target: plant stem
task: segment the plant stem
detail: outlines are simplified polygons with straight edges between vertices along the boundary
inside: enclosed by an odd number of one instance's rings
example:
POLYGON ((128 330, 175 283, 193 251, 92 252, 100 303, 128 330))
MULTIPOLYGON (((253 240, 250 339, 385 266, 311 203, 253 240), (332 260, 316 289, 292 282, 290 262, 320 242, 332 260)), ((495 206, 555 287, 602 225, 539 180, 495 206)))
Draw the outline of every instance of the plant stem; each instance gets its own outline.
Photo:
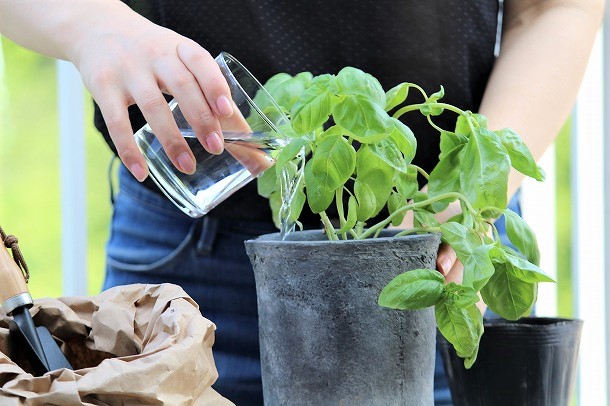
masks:
POLYGON ((410 83, 410 86, 416 88, 424 97, 424 99, 428 100, 428 96, 427 94, 424 90, 423 88, 416 84, 412 83, 410 83))
MULTIPOLYGON (((344 213, 343 200, 343 192, 341 188, 339 188, 336 192, 336 198, 335 196, 337 210, 338 212, 341 228, 345 225, 346 221, 344 213)), ((347 234, 343 232, 342 237, 344 240, 347 239, 347 234)))
POLYGON ((324 225, 324 229, 327 236, 329 240, 338 240, 338 238, 335 232, 334 226, 332 224, 325 211, 323 211, 319 213, 319 214, 324 225))
POLYGON ((426 105, 425 103, 420 103, 418 104, 414 104, 405 106, 396 111, 392 116, 393 118, 397 118, 397 119, 404 114, 408 113, 409 112, 418 110, 422 107, 426 105))
POLYGON ((360 221, 358 221, 356 225, 356 229, 355 231, 357 235, 356 239, 363 239, 362 234, 363 236, 364 230, 364 222, 360 221))
POLYGON ((429 179, 429 177, 430 175, 424 170, 420 167, 412 164, 416 169, 424 178, 429 179))
POLYGON ((447 132, 435 124, 434 123, 432 120, 431 116, 427 116, 427 119, 430 125, 434 128, 440 133, 447 132))
POLYGON ((453 112, 459 115, 467 117, 470 124, 471 124, 468 114, 464 111, 452 105, 445 103, 434 102, 432 103, 423 103, 408 105, 403 107, 395 112, 392 117, 397 118, 408 112, 412 111, 419 110, 423 107, 427 106, 432 107, 439 107, 453 112))
POLYGON ((396 234, 395 236, 403 236, 420 233, 421 232, 427 232, 425 233, 434 232, 439 232, 441 231, 440 227, 421 227, 419 228, 414 228, 406 230, 404 230, 396 234))
POLYGON ((439 107, 453 112, 459 115, 468 117, 468 115, 465 111, 458 108, 450 104, 440 102, 437 102, 433 103, 429 103, 435 107, 439 107))
POLYGON ((476 211, 472 207, 464 195, 457 192, 450 192, 448 193, 442 194, 419 202, 410 204, 403 206, 392 213, 390 216, 371 227, 360 235, 359 239, 365 239, 376 233, 378 229, 386 227, 387 225, 391 223, 394 217, 408 210, 411 210, 420 207, 424 207, 432 203, 445 199, 454 197, 464 202, 468 211, 476 215, 476 211))

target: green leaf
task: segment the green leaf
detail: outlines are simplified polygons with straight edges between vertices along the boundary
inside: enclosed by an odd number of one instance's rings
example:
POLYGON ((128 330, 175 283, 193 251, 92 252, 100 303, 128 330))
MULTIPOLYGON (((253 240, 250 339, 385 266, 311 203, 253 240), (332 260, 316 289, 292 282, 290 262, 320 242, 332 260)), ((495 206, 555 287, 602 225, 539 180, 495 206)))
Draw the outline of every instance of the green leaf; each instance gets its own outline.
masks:
MULTIPOLYGON (((290 111, 296 101, 310 84, 312 80, 313 76, 310 72, 302 72, 293 77, 286 74, 279 74, 274 76, 267 81, 264 86, 276 102, 287 111, 290 111)), ((259 108, 261 107, 260 102, 256 97, 254 101, 259 108)))
POLYGON ((347 130, 343 129, 341 126, 337 125, 333 125, 326 130, 321 133, 317 138, 322 139, 328 136, 342 136, 346 134, 347 130))
POLYGON ((480 216, 484 219, 492 219, 494 220, 500 217, 504 212, 502 209, 496 208, 489 208, 485 210, 483 210, 480 214, 480 216))
POLYGON ((334 191, 324 188, 320 183, 312 168, 313 167, 313 163, 310 159, 305 166, 304 176, 306 188, 307 201, 313 213, 319 213, 327 209, 334 199, 334 191))
POLYGON ((438 116, 442 114, 444 112, 444 108, 440 107, 433 102, 429 102, 420 107, 420 111, 423 115, 428 116, 438 116))
POLYGON ((481 236, 474 231, 465 227, 459 223, 452 222, 441 224, 442 240, 451 246, 454 250, 459 260, 465 265, 468 260, 471 255, 472 256, 474 249, 484 244, 483 243, 481 236))
POLYGON ((354 193, 356 197, 358 203, 357 218, 358 221, 365 221, 374 216, 376 210, 377 204, 377 200, 374 192, 370 185, 357 180, 354 184, 354 193))
POLYGON ((407 163, 396 143, 392 138, 387 138, 377 143, 369 145, 371 152, 392 167, 400 172, 407 173, 407 163))
POLYGON ((358 142, 365 143, 370 142, 371 139, 378 139, 380 134, 388 135, 393 124, 385 110, 372 100, 361 95, 348 96, 335 106, 333 113, 333 117, 336 123, 348 130, 358 142))
POLYGON ((492 246, 490 245, 481 245, 475 248, 474 248, 466 260, 463 264, 464 268, 462 285, 472 287, 475 291, 480 291, 494 274, 494 267, 489 253, 492 246))
POLYGON ((484 129, 488 128, 488 121, 487 117, 481 114, 467 112, 470 113, 472 119, 473 119, 476 126, 481 129, 486 128, 484 129))
MULTIPOLYGON (((466 228, 475 229, 475 231, 479 231, 476 226, 475 221, 475 217, 472 213, 468 211, 466 204, 461 200, 459 201, 461 209, 461 212, 448 219, 446 222, 454 222, 459 223, 466 227, 466 228)), ((479 222, 482 220, 478 219, 476 220, 479 222)), ((487 231, 482 231, 485 232, 487 231)))
POLYGON ((464 358, 475 357, 483 330, 483 322, 481 313, 474 304, 466 308, 461 308, 454 302, 447 301, 443 300, 435 306, 435 312, 438 329, 441 333, 454 347, 458 356, 464 358))
MULTIPOLYGON (((282 90, 283 84, 290 81, 293 77, 286 73, 278 73, 270 78, 263 86, 266 90, 280 106, 289 111, 288 107, 278 102, 279 94, 282 90)), ((268 95, 263 92, 258 91, 255 95, 253 101, 257 107, 263 111, 269 106, 273 104, 272 103, 268 95)))
POLYGON ((350 196, 348 202, 348 215, 345 223, 337 232, 338 234, 342 234, 353 228, 356 224, 357 221, 358 205, 356 198, 354 196, 350 196))
POLYGON ((396 118, 390 118, 391 123, 394 123, 394 128, 390 131, 390 136, 404 156, 404 160, 406 164, 411 163, 415 155, 417 148, 417 142, 413 133, 409 127, 396 118))
POLYGON ((439 159, 443 159, 450 151, 457 147, 463 147, 468 142, 468 138, 461 134, 446 131, 442 131, 440 137, 440 152, 439 159))
POLYGON ((513 256, 507 256, 508 263, 507 266, 507 271, 512 275, 524 282, 532 283, 545 282, 556 282, 555 280, 545 273, 538 267, 519 257, 513 256))
POLYGON ((276 171, 268 169, 269 170, 264 171, 262 175, 257 178, 257 186, 258 194, 263 197, 268 198, 272 192, 279 190, 279 185, 277 179, 276 171))
POLYGON ((329 90, 333 79, 332 75, 322 75, 316 77, 312 80, 311 84, 300 96, 293 105, 291 109, 291 120, 293 128, 297 134, 304 135, 313 131, 324 124, 328 119, 338 98, 329 90))
POLYGON ((497 131, 496 133, 504 146, 508 152, 512 166, 518 171, 539 181, 543 181, 545 177, 543 170, 537 165, 531 153, 528 148, 524 143, 520 136, 511 129, 508 128, 497 131))
POLYGON ((275 173, 279 176, 281 172, 287 164, 289 162, 293 160, 301 153, 304 148, 308 143, 308 140, 303 137, 299 138, 292 139, 290 143, 281 149, 281 151, 276 159, 275 168, 275 173))
POLYGON ((362 95, 371 100, 381 107, 385 107, 386 103, 386 95, 381 85, 377 79, 371 75, 366 73, 359 69, 352 67, 345 67, 337 74, 336 81, 340 95, 362 95))
POLYGON ((442 85, 440 90, 432 94, 426 101, 425 105, 420 108, 421 113, 427 116, 436 116, 441 115, 445 108, 439 107, 436 102, 444 96, 444 89, 442 85))
POLYGON ((449 192, 461 192, 460 175, 460 170, 465 152, 464 145, 458 145, 444 156, 435 167, 430 174, 428 182, 428 193, 431 198, 436 197, 449 192))
POLYGON ((413 165, 409 165, 407 169, 407 173, 397 172, 395 174, 395 182, 396 188, 398 192, 404 200, 408 200, 412 198, 419 189, 419 185, 417 179, 418 172, 416 167, 413 165))
POLYGON ((309 161, 311 164, 311 171, 316 178, 319 185, 327 191, 334 192, 337 188, 342 187, 347 180, 351 177, 354 172, 356 161, 356 153, 353 147, 348 143, 346 139, 340 136, 326 137, 316 147, 312 157, 309 161))
MULTIPOLYGON (((388 199, 388 205, 387 203, 389 213, 392 214, 407 204, 407 202, 400 194, 393 192, 388 199)), ((393 217, 392 221, 392 225, 396 227, 401 224, 406 214, 406 211, 403 211, 402 213, 393 217)))
POLYGON ((510 169, 510 161, 506 151, 493 132, 485 129, 475 131, 468 140, 462 158, 462 167, 460 175, 460 184, 464 193, 474 208, 482 208, 488 206, 504 209, 507 204, 507 186, 510 169))
POLYGON ((413 213, 414 215, 414 226, 419 227, 437 227, 440 223, 436 219, 433 213, 422 209, 415 209, 413 213))
POLYGON ((536 265, 540 265, 540 252, 535 234, 529 226, 518 214, 507 208, 504 212, 505 218, 507 236, 517 249, 532 263, 536 265))
POLYGON ((401 83, 386 92, 385 97, 386 101, 385 110, 389 111, 405 101, 407 98, 409 89, 412 85, 408 83, 401 83))
POLYGON ((282 199, 279 190, 271 193, 269 197, 269 202, 275 227, 279 229, 281 227, 279 215, 282 203, 282 199))
POLYGON ((475 290, 470 287, 465 286, 458 284, 454 282, 449 282, 444 288, 444 301, 451 304, 454 304, 462 308, 466 308, 476 304, 479 300, 478 294, 475 290))
MULTIPOLYGON (((357 153, 357 161, 356 165, 357 181, 361 186, 364 185, 374 193, 376 202, 375 209, 371 216, 373 216, 380 212, 386 204, 389 197, 392 191, 394 175, 396 171, 382 159, 372 151, 370 147, 365 145, 360 148, 357 153)), ((360 222, 364 220, 359 216, 360 222)))
POLYGON ((472 120, 472 114, 469 112, 466 113, 470 113, 465 116, 463 115, 458 115, 456 122, 455 134, 460 135, 466 138, 466 139, 470 136, 472 132, 471 127, 468 120, 472 120))
POLYGON ((537 284, 522 281, 508 271, 506 263, 494 262, 495 270, 494 274, 487 283, 481 290, 481 294, 484 301, 492 311, 509 320, 516 320, 529 314, 535 302, 537 294, 537 284))
POLYGON ((275 98, 275 92, 278 87, 283 83, 293 78, 294 77, 287 73, 278 73, 269 78, 265 83, 264 88, 275 98))
POLYGON ((411 310, 420 309, 436 305, 442 298, 445 279, 439 272, 428 269, 417 269, 400 274, 396 277, 384 287, 379 297, 378 302, 380 306, 403 310, 411 310))
POLYGON ((303 193, 303 188, 299 188, 301 189, 296 190, 292 199, 290 202, 290 207, 289 220, 296 222, 299 218, 306 201, 306 196, 304 192, 303 193))
POLYGON ((442 98, 443 98, 445 94, 444 88, 441 84, 440 89, 440 90, 434 93, 428 97, 427 101, 432 102, 436 102, 442 98))
POLYGON ((494 256, 494 261, 499 262, 504 262, 506 265, 507 271, 521 280, 525 282, 533 283, 540 282, 555 282, 555 280, 545 273, 542 269, 523 258, 521 254, 513 250, 509 247, 503 245, 499 248, 500 254, 496 249, 494 256))

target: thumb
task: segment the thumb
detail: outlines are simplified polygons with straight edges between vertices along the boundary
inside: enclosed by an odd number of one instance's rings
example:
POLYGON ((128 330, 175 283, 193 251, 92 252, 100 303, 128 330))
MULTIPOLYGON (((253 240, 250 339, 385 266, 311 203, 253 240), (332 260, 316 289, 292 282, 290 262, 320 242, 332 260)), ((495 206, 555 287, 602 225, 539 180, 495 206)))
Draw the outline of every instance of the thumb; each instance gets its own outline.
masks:
POLYGON ((447 244, 443 243, 439 248, 436 265, 439 272, 445 276, 447 276, 450 271, 457 260, 457 256, 454 250, 447 244))

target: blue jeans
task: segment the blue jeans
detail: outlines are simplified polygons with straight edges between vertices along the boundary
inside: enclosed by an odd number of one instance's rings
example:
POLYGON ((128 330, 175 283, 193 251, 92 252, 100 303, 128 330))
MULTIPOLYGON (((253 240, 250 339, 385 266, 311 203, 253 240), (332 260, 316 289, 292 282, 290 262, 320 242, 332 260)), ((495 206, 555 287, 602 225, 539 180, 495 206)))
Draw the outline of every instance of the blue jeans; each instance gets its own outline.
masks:
POLYGON ((253 272, 244 248, 244 241, 275 230, 272 223, 234 222, 225 220, 221 224, 211 216, 198 219, 193 219, 182 213, 165 197, 142 186, 121 165, 119 172, 119 191, 115 198, 110 237, 107 246, 107 262, 104 289, 119 285, 135 283, 160 283, 169 282, 179 285, 199 304, 202 314, 217 325, 216 338, 212 353, 220 376, 213 388, 238 405, 263 405, 260 371, 257 308, 253 272))
MULTIPOLYGON (((218 392, 240 406, 263 404, 260 370, 256 298, 253 272, 242 242, 260 235, 276 231, 271 222, 263 223, 225 220, 221 222, 212 215, 197 219, 193 219, 184 214, 163 196, 141 186, 121 164, 119 171, 119 190, 115 198, 110 237, 107 246, 107 260, 104 290, 114 286, 136 283, 173 283, 179 285, 199 304, 202 314, 217 325, 216 337, 213 353, 219 377, 214 387, 218 392)), ((435 380, 435 404, 440 405, 451 405, 450 395, 440 358, 437 353, 435 380)), ((513 204, 512 209, 518 212, 518 206, 513 204)))

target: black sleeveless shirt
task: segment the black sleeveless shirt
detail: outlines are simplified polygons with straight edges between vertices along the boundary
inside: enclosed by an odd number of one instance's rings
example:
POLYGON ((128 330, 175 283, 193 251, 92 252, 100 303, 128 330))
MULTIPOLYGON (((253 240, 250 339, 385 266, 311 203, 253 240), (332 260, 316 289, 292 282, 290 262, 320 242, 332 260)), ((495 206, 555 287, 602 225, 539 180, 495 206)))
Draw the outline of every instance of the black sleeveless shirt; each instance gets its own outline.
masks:
MULTIPOLYGON (((378 78, 386 91, 400 82, 419 83, 430 95, 444 85, 446 95, 443 100, 466 110, 477 111, 494 61, 494 50, 498 29, 498 0, 291 0, 229 0, 207 1, 185 0, 125 0, 129 6, 155 23, 169 28, 198 42, 214 56, 225 50, 238 59, 263 83, 271 76, 280 72, 295 74, 306 70, 314 74, 336 73, 345 66, 355 66, 378 78)), ((209 213, 215 217, 267 221, 271 218, 268 200, 257 195, 256 182, 251 182, 209 213)), ((402 118, 417 136, 418 148, 414 162, 429 172, 439 159, 438 135, 417 112, 402 118)), ((129 112, 134 132, 146 122, 137 107, 131 106, 129 112)), ((116 153, 99 110, 96 105, 95 124, 116 153)), ((441 127, 453 129, 456 117, 448 112, 434 120, 441 127)), ((301 220, 306 224, 317 226, 320 219, 304 209, 301 220)), ((422 97, 411 93, 409 101, 418 102, 422 97)), ((144 185, 158 190, 149 178, 144 185)))

